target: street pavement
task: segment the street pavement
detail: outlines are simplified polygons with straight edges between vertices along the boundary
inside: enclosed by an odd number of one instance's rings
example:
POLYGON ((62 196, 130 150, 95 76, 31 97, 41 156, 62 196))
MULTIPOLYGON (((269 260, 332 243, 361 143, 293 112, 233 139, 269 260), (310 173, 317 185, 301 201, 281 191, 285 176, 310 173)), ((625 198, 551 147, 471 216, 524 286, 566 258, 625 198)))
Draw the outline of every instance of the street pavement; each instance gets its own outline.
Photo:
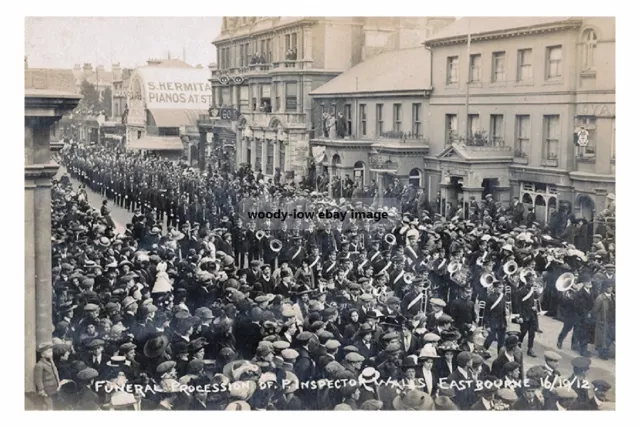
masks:
MULTIPOLYGON (((534 351, 538 357, 532 358, 525 354, 524 361, 525 372, 532 366, 544 363, 543 352, 551 350, 562 356, 559 369, 564 377, 569 377, 572 372, 571 360, 580 355, 571 350, 572 331, 564 341, 563 350, 556 347, 557 338, 563 326, 562 322, 547 316, 540 316, 539 320, 540 328, 543 332, 537 334, 534 345, 534 351)), ((589 348, 593 355, 591 367, 586 378, 591 381, 598 379, 605 380, 611 384, 612 388, 607 396, 610 400, 615 401, 615 359, 604 360, 598 359, 592 344, 589 348)), ((126 224, 130 222, 133 214, 125 209, 115 205, 110 199, 108 205, 118 233, 124 233, 126 224)), ((99 209, 104 199, 97 193, 87 188, 88 200, 92 207, 99 209)), ((497 354, 495 342, 490 350, 494 359, 497 354)), ((76 189, 80 183, 74 179, 70 179, 76 189)), ((60 167, 59 176, 66 173, 66 168, 60 167)))

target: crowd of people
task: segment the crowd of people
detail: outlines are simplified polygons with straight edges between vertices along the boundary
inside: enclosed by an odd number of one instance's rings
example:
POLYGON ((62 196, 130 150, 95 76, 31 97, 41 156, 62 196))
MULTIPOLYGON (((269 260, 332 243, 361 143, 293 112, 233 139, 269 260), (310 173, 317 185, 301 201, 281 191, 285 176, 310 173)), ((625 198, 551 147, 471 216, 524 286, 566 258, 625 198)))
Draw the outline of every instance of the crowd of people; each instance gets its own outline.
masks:
POLYGON ((503 209, 489 196, 478 204, 484 216, 476 221, 442 217, 427 205, 401 203, 384 206, 384 198, 372 206, 360 199, 330 198, 324 193, 263 178, 245 167, 234 173, 210 169, 202 174, 179 162, 108 151, 96 146, 65 146, 59 159, 69 173, 52 186, 53 342, 39 345, 35 377, 38 397, 46 409, 125 410, 601 410, 613 408, 606 395, 613 385, 599 378, 588 380, 592 343, 600 359, 608 359, 615 344, 615 274, 613 247, 596 243, 585 252, 547 233, 535 222, 528 228, 511 207, 503 209), (534 351, 535 336, 540 332, 539 316, 554 314, 565 323, 556 344, 560 349, 572 329, 572 355, 534 351), (132 218, 122 233, 117 231, 109 210, 110 202, 132 211, 132 218), (290 213, 294 211, 316 214, 299 218, 252 218, 251 213, 290 213), (87 188, 105 196, 100 211, 88 203, 87 188), (340 221, 320 218, 326 212, 347 214, 340 221), (559 372, 562 358, 571 358, 571 371, 559 372), (359 220, 348 212, 362 212, 359 220), (80 182, 75 188, 70 177, 80 182))

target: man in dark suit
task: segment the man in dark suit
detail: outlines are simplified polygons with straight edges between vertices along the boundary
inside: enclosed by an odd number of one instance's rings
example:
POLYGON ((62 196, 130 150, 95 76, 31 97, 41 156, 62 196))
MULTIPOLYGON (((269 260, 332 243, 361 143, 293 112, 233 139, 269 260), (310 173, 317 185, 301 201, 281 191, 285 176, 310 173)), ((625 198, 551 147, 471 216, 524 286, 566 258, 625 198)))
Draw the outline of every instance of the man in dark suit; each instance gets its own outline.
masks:
POLYGON ((516 361, 520 367, 520 375, 523 379, 523 358, 522 353, 518 347, 519 341, 517 335, 509 335, 505 341, 505 347, 494 361, 491 368, 492 375, 503 379, 506 374, 504 367, 508 362, 516 361))
POLYGON ((538 322, 537 301, 540 295, 542 289, 535 286, 532 275, 530 274, 526 277, 527 283, 519 289, 516 294, 516 299, 519 303, 520 325, 520 333, 519 338, 522 343, 525 336, 528 335, 527 348, 527 355, 535 358, 536 356, 533 350, 535 335, 538 328, 538 322))
POLYGON ((464 330, 470 325, 475 324, 477 316, 474 303, 471 299, 473 291, 471 287, 466 287, 462 293, 461 297, 456 299, 450 303, 447 312, 453 319, 455 328, 459 330, 464 330))
POLYGON ((365 362, 368 366, 372 366, 374 358, 377 354, 377 350, 375 345, 372 341, 373 333, 373 329, 369 323, 363 323, 357 333, 358 335, 357 339, 354 341, 353 345, 357 348, 359 353, 365 358, 365 362))
POLYGON ((530 379, 524 382, 524 385, 522 390, 522 394, 512 407, 512 410, 542 410, 544 407, 543 403, 540 401, 536 395, 536 389, 540 387, 540 385, 538 381, 534 379, 530 379))
POLYGON ((463 351, 458 354, 456 360, 458 365, 451 375, 447 378, 447 382, 457 384, 456 389, 456 394, 453 401, 463 410, 467 410, 470 409, 477 399, 474 391, 474 387, 462 386, 466 381, 473 380, 469 369, 471 366, 472 356, 470 352, 463 351))
POLYGON ((87 367, 96 370, 101 378, 105 372, 107 364, 109 360, 108 356, 104 354, 104 348, 105 342, 99 339, 95 339, 88 344, 87 347, 89 354, 86 358, 85 363, 87 367))
POLYGON ((505 339, 507 323, 506 322, 506 312, 504 292, 504 283, 498 283, 495 287, 495 291, 487 296, 485 315, 487 319, 490 330, 484 344, 485 349, 489 349, 493 342, 497 338, 498 351, 503 347, 505 339))
POLYGON ((254 307, 251 311, 250 318, 239 324, 236 333, 237 337, 241 337, 237 344, 239 352, 243 355, 245 359, 250 360, 254 357, 258 344, 262 338, 262 330, 260 322, 261 322, 263 315, 261 308, 254 307))

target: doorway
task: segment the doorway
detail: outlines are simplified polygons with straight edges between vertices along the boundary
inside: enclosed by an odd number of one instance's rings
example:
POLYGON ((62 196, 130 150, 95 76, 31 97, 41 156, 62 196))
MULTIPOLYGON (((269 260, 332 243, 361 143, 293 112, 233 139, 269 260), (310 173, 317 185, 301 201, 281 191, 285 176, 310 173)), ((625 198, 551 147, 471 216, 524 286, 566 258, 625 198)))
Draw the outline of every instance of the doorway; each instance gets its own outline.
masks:
POLYGON ((497 186, 498 188, 498 179, 496 178, 485 178, 482 182, 483 191, 482 196, 483 200, 485 200, 486 196, 490 194, 494 197, 494 201, 496 199, 495 190, 497 186))

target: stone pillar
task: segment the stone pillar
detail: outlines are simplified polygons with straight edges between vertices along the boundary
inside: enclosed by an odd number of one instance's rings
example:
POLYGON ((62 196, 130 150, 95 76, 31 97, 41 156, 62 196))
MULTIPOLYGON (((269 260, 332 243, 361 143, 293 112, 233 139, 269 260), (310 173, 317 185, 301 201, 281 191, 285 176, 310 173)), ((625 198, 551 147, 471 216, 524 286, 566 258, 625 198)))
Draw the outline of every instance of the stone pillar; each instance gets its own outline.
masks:
POLYGON ((257 141, 255 137, 252 137, 251 140, 250 144, 251 148, 251 157, 250 161, 251 165, 251 169, 255 171, 256 169, 256 163, 257 155, 256 157, 257 151, 257 141))
POLYGON ((51 243, 51 180, 57 172, 59 166, 52 162, 50 146, 52 127, 67 112, 76 107, 81 97, 75 94, 40 87, 25 89, 25 257, 25 392, 34 392, 33 370, 36 363, 36 349, 39 344, 51 341, 53 329, 52 308, 51 243))
MULTIPOLYGON (((201 173, 205 173, 206 167, 205 157, 207 142, 207 129, 203 127, 199 127, 199 135, 200 135, 198 143, 198 166, 201 173)), ((191 159, 191 148, 190 143, 188 148, 189 154, 189 164, 191 165, 192 160, 191 159)))
POLYGON ((297 113, 303 113, 304 111, 304 83, 302 77, 298 82, 298 88, 297 86, 298 91, 297 108, 297 113))
POLYGON ((261 169, 263 174, 265 175, 269 174, 267 170, 266 169, 268 152, 268 145, 267 141, 264 137, 261 142, 261 146, 262 154, 260 169, 261 169))
MULTIPOLYGON (((273 148, 273 174, 275 179, 276 172, 276 168, 280 167, 279 159, 280 161, 280 146, 281 142, 278 139, 278 133, 276 130, 276 137, 274 141, 273 148)), ((275 180, 274 178, 274 182, 275 184, 275 180)))

